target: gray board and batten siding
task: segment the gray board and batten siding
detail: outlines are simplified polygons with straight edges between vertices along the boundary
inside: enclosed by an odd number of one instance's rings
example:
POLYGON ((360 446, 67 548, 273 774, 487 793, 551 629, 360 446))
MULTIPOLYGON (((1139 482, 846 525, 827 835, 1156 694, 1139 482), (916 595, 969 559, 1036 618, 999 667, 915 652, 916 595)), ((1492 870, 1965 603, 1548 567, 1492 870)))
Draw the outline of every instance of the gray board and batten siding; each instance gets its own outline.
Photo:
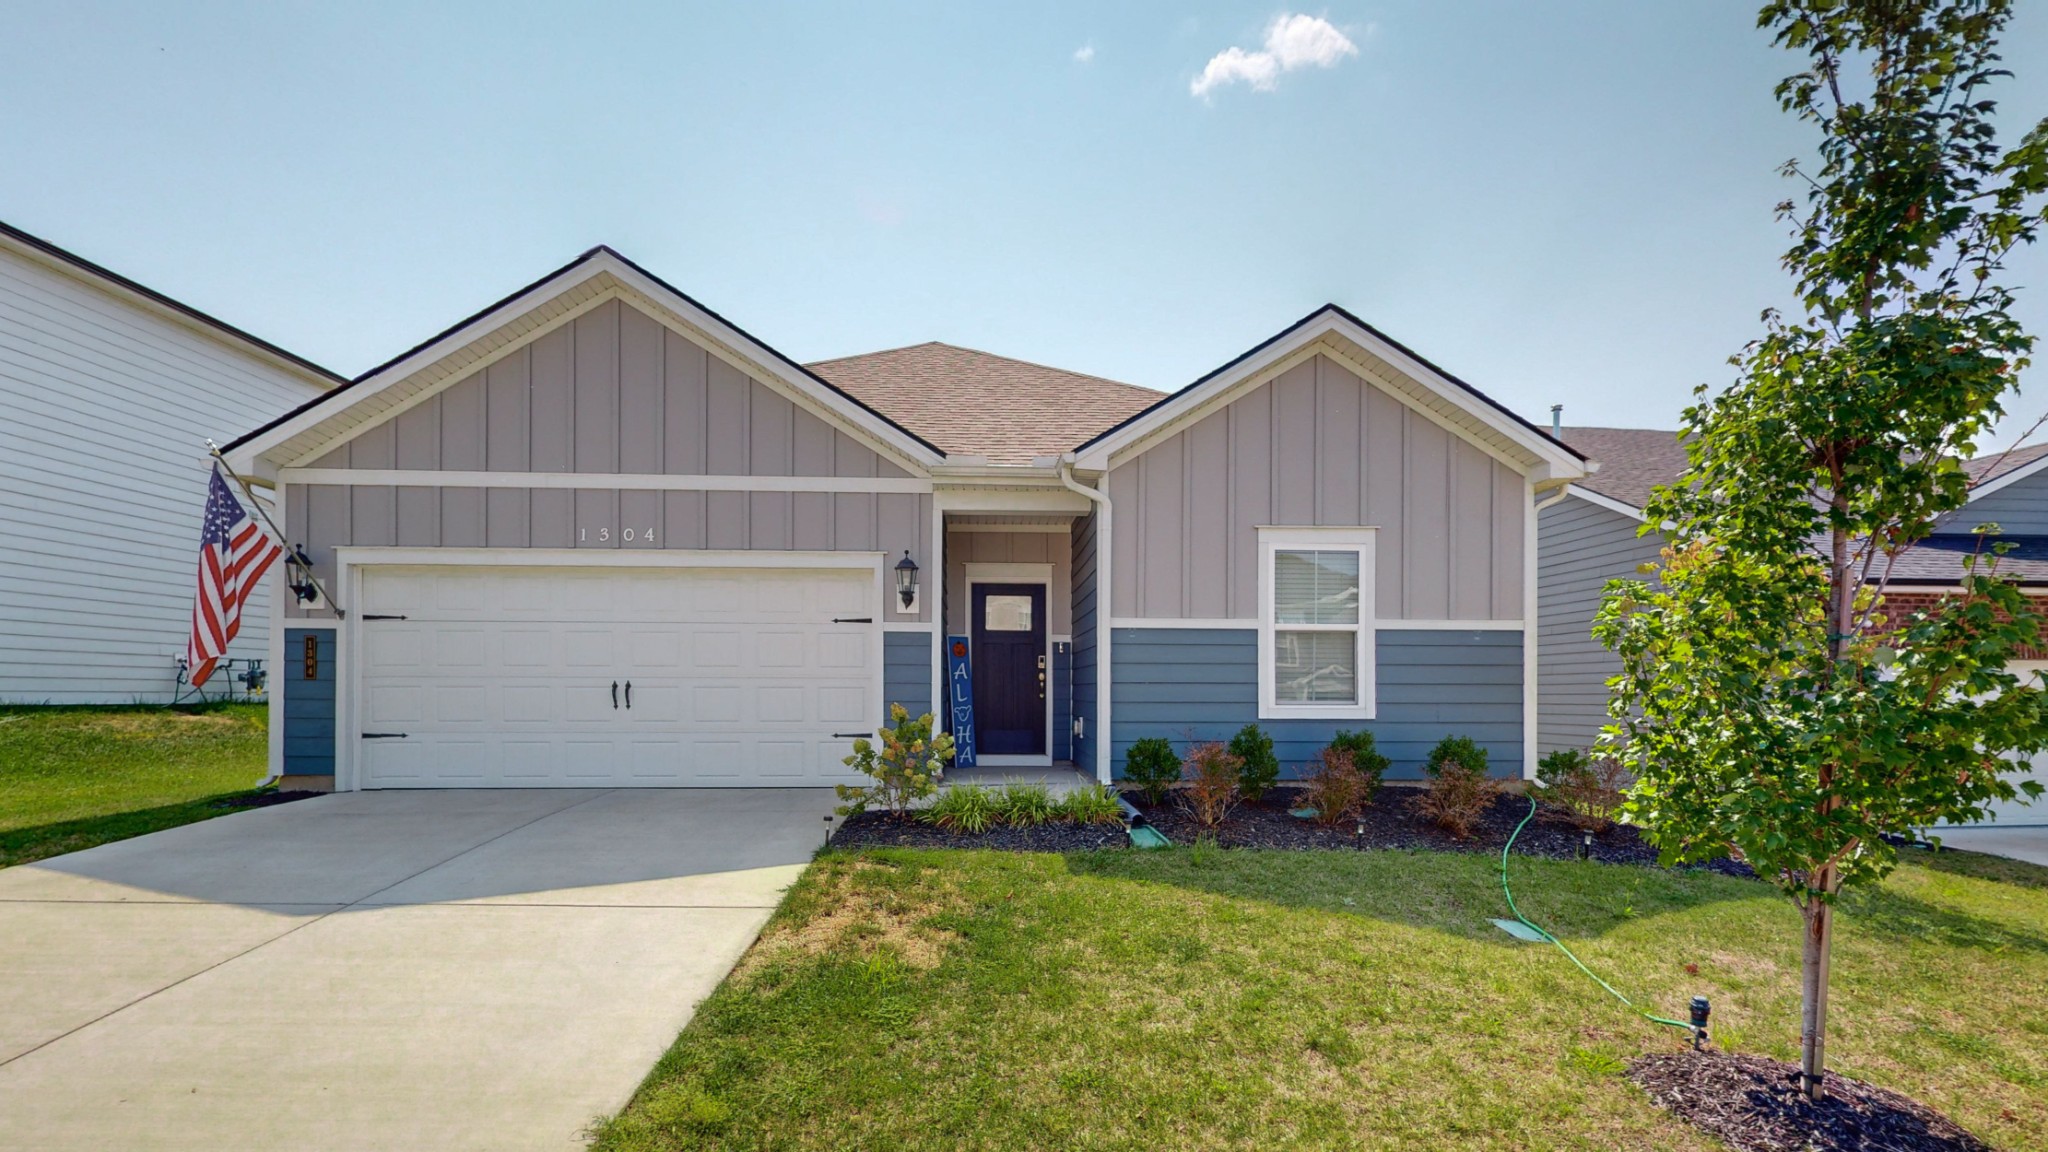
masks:
POLYGON ((1053 636, 1071 635, 1072 625, 1071 539, 1068 528, 1046 531, 997 531, 969 527, 947 529, 945 556, 947 572, 946 603, 946 628, 949 635, 968 633, 967 565, 971 564, 1002 563, 1050 564, 1051 579, 1046 608, 1048 633, 1053 636))
POLYGON ((1638 536, 1642 521, 1583 499, 1569 498, 1539 512, 1539 601, 1538 754, 1564 749, 1590 749, 1608 718, 1609 679, 1621 673, 1620 659, 1592 636, 1593 624, 1609 580, 1637 577, 1641 566, 1656 561, 1663 543, 1662 535, 1638 536))
POLYGON ((1318 354, 1113 469, 1115 618, 1255 619, 1258 611, 1257 527, 1371 525, 1381 532, 1373 587, 1380 620, 1520 620, 1523 615, 1523 541, 1528 495, 1523 475, 1333 360, 1318 354))
MULTIPOLYGON (((615 299, 545 334, 387 421, 373 426, 310 464, 309 468, 510 473, 590 473, 591 488, 286 484, 289 533, 305 546, 321 577, 333 578, 333 548, 348 546, 854 551, 930 555, 931 496, 919 492, 650 490, 602 486, 604 474, 909 479, 902 468, 645 313, 615 299)), ((928 598, 917 613, 889 619, 929 620, 928 598)))
POLYGON ((1114 774, 1120 778, 1131 743, 1146 737, 1164 737, 1183 753, 1191 741, 1226 741, 1244 725, 1255 722, 1273 738, 1285 778, 1299 777, 1340 729, 1372 731, 1379 750, 1393 761, 1388 779, 1418 779, 1428 751, 1447 734, 1468 735, 1487 750, 1492 775, 1520 777, 1523 765, 1523 635, 1520 631, 1381 628, 1377 634, 1377 716, 1371 720, 1258 720, 1257 630, 1251 629, 1145 627, 1114 630, 1112 703, 1114 774))

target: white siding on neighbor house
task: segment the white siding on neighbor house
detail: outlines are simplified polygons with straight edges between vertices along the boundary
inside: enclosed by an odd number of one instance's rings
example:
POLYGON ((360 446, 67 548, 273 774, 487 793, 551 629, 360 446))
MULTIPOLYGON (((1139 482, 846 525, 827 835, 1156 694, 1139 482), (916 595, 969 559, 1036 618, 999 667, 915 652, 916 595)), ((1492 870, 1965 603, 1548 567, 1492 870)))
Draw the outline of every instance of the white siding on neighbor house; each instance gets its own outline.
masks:
MULTIPOLYGON (((12 252, 0 250, 0 703, 112 703, 168 700, 189 629, 201 513, 206 492, 205 439, 223 443, 319 393, 312 381, 81 279, 12 252)), ((231 656, 264 657, 268 651, 268 590, 257 590, 231 656)))
POLYGON ((1538 741, 1541 754, 1562 748, 1588 749, 1607 721, 1608 679, 1620 672, 1619 659, 1592 637, 1592 626, 1608 580, 1638 576, 1640 565, 1656 560, 1663 542, 1661 535, 1638 537, 1639 521, 1573 496, 1540 512, 1538 550, 1539 646, 1538 671, 1538 741))

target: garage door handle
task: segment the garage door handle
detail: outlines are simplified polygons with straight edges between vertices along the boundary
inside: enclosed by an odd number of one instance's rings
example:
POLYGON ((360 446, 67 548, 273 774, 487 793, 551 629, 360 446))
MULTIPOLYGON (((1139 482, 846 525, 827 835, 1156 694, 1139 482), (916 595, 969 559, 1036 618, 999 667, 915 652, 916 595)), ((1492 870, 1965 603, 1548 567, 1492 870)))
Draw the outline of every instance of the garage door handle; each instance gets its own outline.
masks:
POLYGON ((379 739, 400 739, 407 738, 408 734, 404 733, 374 732, 366 732, 361 734, 361 738, 366 740, 379 739))
POLYGON ((629 711, 632 707, 631 694, 632 686, 629 679, 625 685, 625 706, 629 711))
POLYGON ((611 683, 612 706, 616 710, 619 706, 619 684, 616 680, 611 683))

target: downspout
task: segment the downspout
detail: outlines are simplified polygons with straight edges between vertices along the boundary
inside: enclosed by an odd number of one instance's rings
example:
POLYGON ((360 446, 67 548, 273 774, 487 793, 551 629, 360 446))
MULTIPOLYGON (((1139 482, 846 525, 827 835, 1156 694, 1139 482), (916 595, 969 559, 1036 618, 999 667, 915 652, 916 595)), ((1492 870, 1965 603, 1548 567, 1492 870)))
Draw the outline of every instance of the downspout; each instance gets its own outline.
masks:
POLYGON ((1562 501, 1570 494, 1569 481, 1531 484, 1531 501, 1526 518, 1524 566, 1524 759, 1522 775, 1525 781, 1535 779, 1540 739, 1540 693, 1539 689, 1541 636, 1540 627, 1540 513, 1562 501), (1541 493, 1554 483, 1557 491, 1546 498, 1541 493))
POLYGON ((1111 524, 1111 503, 1105 491, 1079 483, 1072 474, 1073 461, 1071 453, 1061 459, 1056 471, 1059 481, 1068 489, 1085 497, 1096 505, 1098 520, 1095 534, 1096 632, 1096 698, 1093 721, 1096 725, 1095 746, 1096 774, 1099 783, 1107 787, 1111 781, 1111 750, 1110 735, 1112 630, 1110 626, 1113 589, 1111 578, 1112 553, 1111 524))

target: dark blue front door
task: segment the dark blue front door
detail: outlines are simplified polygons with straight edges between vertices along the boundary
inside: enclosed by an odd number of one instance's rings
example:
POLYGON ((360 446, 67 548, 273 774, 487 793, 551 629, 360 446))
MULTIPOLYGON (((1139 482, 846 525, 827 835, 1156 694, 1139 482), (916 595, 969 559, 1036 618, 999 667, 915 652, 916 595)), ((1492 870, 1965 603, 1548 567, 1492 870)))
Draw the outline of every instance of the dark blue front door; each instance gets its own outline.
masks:
POLYGON ((1043 756, 1046 752, 1047 632, 1045 617, 1046 588, 1041 584, 975 584, 971 600, 972 616, 971 631, 974 705, 978 754, 1043 756))

